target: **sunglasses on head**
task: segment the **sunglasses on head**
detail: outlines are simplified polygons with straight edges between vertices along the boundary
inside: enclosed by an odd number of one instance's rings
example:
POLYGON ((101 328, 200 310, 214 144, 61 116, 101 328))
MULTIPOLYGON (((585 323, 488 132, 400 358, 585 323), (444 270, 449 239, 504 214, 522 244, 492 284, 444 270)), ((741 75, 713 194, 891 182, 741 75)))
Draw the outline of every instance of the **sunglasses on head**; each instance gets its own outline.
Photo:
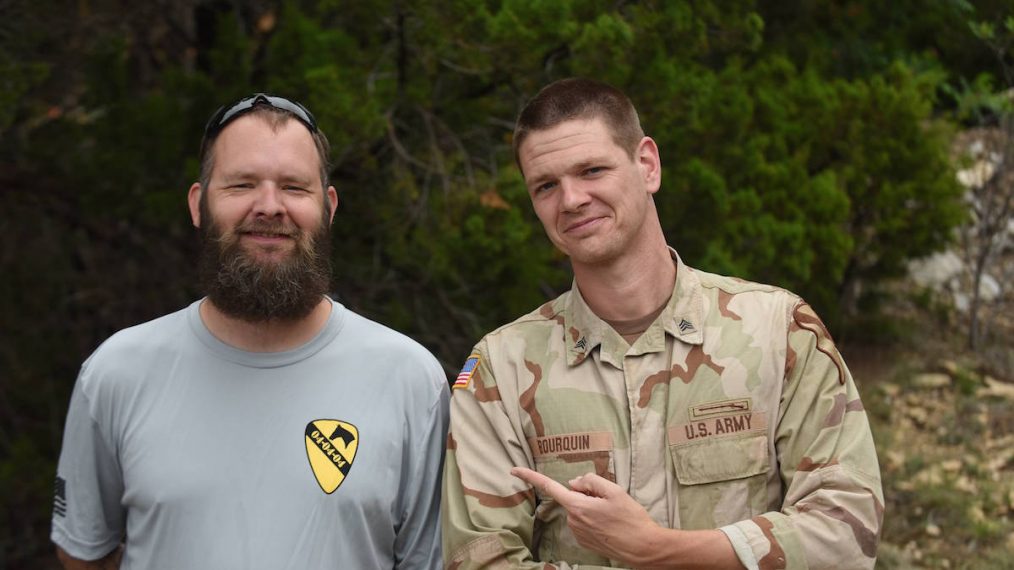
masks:
POLYGON ((232 121, 252 110, 260 104, 289 112, 299 120, 315 135, 318 131, 316 121, 308 109, 299 103, 281 97, 268 95, 263 93, 259 93, 243 99, 231 106, 223 106, 213 115, 207 124, 204 136, 206 141, 215 137, 232 121))

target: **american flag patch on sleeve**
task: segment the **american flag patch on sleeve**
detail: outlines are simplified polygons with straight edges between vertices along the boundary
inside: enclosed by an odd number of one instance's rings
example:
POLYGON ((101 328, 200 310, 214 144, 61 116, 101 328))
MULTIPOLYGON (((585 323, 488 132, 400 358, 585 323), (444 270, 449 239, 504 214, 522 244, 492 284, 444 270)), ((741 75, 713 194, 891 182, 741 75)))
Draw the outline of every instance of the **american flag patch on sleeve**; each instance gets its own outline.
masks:
POLYGON ((478 365, 480 360, 479 354, 472 354, 467 359, 452 386, 452 389, 467 388, 478 365))

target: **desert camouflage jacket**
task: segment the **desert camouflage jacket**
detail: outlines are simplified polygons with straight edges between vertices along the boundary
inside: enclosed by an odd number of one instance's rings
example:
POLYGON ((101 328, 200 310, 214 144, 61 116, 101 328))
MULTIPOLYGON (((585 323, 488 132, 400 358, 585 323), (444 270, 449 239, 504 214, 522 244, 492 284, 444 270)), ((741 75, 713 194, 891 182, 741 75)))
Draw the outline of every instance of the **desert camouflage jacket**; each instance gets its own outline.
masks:
POLYGON ((590 471, 619 483, 661 526, 684 529, 723 529, 747 568, 873 568, 883 515, 883 502, 878 463, 867 418, 851 375, 821 321, 806 303, 785 290, 701 272, 685 266, 673 252, 678 267, 674 294, 660 316, 632 346, 589 310, 576 287, 531 313, 486 335, 477 345, 454 385, 443 495, 443 548, 446 567, 454 569, 621 566, 579 546, 566 525, 566 511, 508 473, 512 465, 531 467, 562 483, 590 471))

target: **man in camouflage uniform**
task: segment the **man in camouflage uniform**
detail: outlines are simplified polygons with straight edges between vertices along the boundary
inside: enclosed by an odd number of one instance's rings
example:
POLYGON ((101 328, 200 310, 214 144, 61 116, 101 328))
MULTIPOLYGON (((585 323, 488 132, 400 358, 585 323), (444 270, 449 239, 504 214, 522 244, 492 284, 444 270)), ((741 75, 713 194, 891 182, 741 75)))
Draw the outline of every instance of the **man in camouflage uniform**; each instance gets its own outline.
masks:
POLYGON ((662 183, 659 153, 653 140, 644 136, 631 102, 621 92, 598 82, 573 78, 547 86, 524 108, 515 131, 515 153, 536 211, 550 239, 571 258, 575 279, 571 290, 529 314, 486 335, 475 348, 454 385, 443 497, 443 549, 447 568, 654 567, 840 568, 873 566, 883 517, 883 501, 878 464, 868 422, 853 379, 819 318, 803 300, 784 290, 688 268, 665 242, 652 197, 662 183))

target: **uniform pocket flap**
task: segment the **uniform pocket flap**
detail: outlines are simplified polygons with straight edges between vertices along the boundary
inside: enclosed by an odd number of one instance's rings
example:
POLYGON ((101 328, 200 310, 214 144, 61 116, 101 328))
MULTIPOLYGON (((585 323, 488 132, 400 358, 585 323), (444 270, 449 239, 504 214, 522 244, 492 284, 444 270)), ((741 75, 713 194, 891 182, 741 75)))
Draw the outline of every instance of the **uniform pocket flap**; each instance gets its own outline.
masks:
POLYGON ((536 470, 566 486, 571 479, 591 472, 610 480, 615 481, 613 461, 613 438, 611 432, 583 432, 578 433, 528 438, 528 442, 534 458, 536 470))
POLYGON ((691 443, 683 443, 669 446, 677 478, 681 485, 694 485, 745 478, 770 471, 768 443, 764 433, 754 435, 713 438, 691 443))

